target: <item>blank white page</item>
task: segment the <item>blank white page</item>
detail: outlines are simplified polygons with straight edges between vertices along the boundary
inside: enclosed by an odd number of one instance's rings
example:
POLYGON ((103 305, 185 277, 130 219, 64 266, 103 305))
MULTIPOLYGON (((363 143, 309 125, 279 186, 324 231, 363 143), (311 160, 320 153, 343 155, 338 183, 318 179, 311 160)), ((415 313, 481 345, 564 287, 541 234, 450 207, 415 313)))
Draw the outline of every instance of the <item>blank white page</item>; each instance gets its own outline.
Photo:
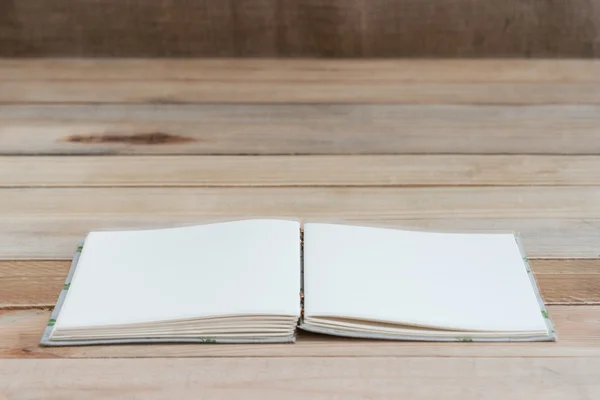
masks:
POLYGON ((222 315, 259 314, 299 316, 300 264, 299 222, 276 220, 248 220, 210 224, 199 226, 158 230, 115 232, 92 232, 87 237, 67 295, 55 327, 63 328, 134 323, 222 315))
POLYGON ((524 331, 547 329, 514 236, 509 234, 456 234, 416 232, 366 227, 311 223, 304 226, 304 273, 305 315, 309 317, 321 316, 364 319, 458 330, 524 331))

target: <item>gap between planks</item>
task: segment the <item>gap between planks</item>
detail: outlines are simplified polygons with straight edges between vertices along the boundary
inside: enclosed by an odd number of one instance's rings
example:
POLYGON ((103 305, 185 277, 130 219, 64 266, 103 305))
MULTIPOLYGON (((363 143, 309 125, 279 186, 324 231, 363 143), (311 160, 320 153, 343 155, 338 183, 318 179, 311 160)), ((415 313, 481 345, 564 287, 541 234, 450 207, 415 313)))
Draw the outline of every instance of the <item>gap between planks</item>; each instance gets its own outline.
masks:
POLYGON ((593 61, 565 60, 407 60, 400 61, 378 60, 138 60, 8 60, 0 62, 0 103, 207 103, 269 103, 282 102, 305 103, 387 103, 520 104, 600 104, 600 63, 593 61))
POLYGON ((281 187, 320 186, 407 187, 441 186, 600 186, 600 156, 494 155, 438 155, 316 156, 140 156, 24 156, 20 157, 0 156, 0 188, 25 187, 163 187, 167 186, 190 187, 198 186, 211 187, 277 186, 281 187))
MULTIPOLYGON (((0 262, 0 309, 37 308, 53 307, 64 282, 71 262, 67 260, 10 260, 0 262)), ((529 259, 537 280, 541 294, 546 304, 555 305, 589 305, 600 304, 600 259, 529 259)))
POLYGON ((50 311, 33 309, 27 310, 0 310, 0 358, 45 358, 66 357, 83 358, 142 357, 349 357, 517 357, 591 357, 600 358, 600 306, 570 306, 550 305, 547 310, 558 334, 557 342, 501 343, 445 343, 361 340, 300 332, 296 343, 276 344, 229 344, 225 345, 189 344, 118 345, 100 346, 40 347, 39 341, 50 316, 50 311))

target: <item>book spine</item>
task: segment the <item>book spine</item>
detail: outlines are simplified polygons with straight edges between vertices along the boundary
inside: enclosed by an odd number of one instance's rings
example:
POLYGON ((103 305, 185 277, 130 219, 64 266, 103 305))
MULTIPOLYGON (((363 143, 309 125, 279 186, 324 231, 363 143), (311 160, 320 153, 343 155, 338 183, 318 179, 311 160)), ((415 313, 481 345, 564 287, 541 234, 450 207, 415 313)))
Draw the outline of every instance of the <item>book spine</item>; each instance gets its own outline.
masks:
POLYGON ((299 292, 300 300, 300 322, 303 321, 304 315, 304 232, 302 226, 300 229, 300 294, 299 292))

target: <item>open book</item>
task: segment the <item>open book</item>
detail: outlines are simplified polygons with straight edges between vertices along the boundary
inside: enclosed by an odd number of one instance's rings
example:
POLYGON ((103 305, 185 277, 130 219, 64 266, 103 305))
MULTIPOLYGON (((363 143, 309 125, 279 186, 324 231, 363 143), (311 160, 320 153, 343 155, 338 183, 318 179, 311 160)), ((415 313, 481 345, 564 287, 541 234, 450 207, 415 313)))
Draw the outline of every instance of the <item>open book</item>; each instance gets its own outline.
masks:
POLYGON ((344 337, 401 340, 460 341, 554 341, 556 335, 517 237, 511 234, 467 234, 422 232, 333 224, 305 223, 283 220, 244 220, 178 228, 137 231, 91 232, 75 254, 70 272, 40 343, 48 346, 87 344, 151 342, 255 343, 295 341, 297 329, 344 337))

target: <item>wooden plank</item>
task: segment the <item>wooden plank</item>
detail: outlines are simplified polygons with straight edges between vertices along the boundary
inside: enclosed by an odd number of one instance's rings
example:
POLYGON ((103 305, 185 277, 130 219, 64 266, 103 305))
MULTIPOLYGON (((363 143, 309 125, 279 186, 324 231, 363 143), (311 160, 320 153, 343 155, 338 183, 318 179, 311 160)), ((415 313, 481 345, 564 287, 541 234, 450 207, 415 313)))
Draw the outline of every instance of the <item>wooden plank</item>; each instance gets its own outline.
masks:
POLYGON ((0 187, 187 187, 191 186, 214 187, 234 187, 359 186, 363 187, 446 186, 590 186, 600 185, 600 156, 516 156, 404 155, 398 156, 226 156, 219 157, 203 156, 28 156, 21 157, 0 156, 0 187))
POLYGON ((326 104, 313 105, 299 104, 281 104, 263 105, 241 104, 117 105, 0 105, 0 154, 295 154, 405 154, 409 153, 520 154, 600 154, 600 105, 532 105, 528 106, 460 105, 326 104))
POLYGON ((250 81, 272 83, 288 81, 303 84, 318 81, 325 84, 336 82, 345 84, 347 80, 355 80, 364 83, 410 83, 600 83, 600 60, 494 59, 467 60, 463 59, 451 60, 446 59, 426 60, 397 59, 389 60, 333 59, 180 59, 137 59, 133 58, 115 59, 64 59, 60 58, 28 59, 0 59, 0 81, 52 81, 75 82, 84 80, 108 82, 117 81, 178 80, 207 82, 222 80, 238 83, 250 81))
POLYGON ((547 275, 572 275, 576 274, 589 275, 594 275, 600 273, 600 259, 540 259, 530 258, 529 261, 530 265, 536 276, 547 275))
POLYGON ((357 104, 364 103, 443 104, 494 104, 498 105, 561 104, 600 104, 600 83, 527 83, 395 83, 391 82, 359 83, 354 80, 332 83, 319 81, 314 83, 278 82, 271 83, 214 81, 210 82, 178 81, 80 81, 24 81, 0 81, 0 104, 51 104, 148 103, 159 104, 202 103, 233 103, 237 102, 269 104, 274 103, 302 103, 306 104, 339 103, 357 104))
POLYGON ((350 357, 532 357, 600 357, 600 306, 548 306, 549 314, 553 321, 558 337, 558 342, 516 343, 507 344, 489 343, 463 344, 451 343, 433 343, 360 340, 305 333, 300 334, 295 344, 233 345, 193 345, 171 344, 54 347, 40 347, 39 342, 50 315, 50 311, 32 309, 28 310, 0 310, 0 357, 17 358, 42 358, 65 357, 84 358, 141 357, 350 357))
POLYGON ((546 259, 531 259, 530 264, 535 274, 542 297, 547 304, 600 304, 600 260, 568 260, 546 259))
POLYGON ((0 261, 0 292, 2 295, 0 298, 0 308, 49 307, 54 307, 63 284, 64 284, 70 265, 70 261, 26 261, 0 261))
POLYGON ((565 61, 552 63, 548 61, 375 61, 263 60, 241 61, 222 60, 218 61, 155 60, 33 61, 0 61, 0 103, 264 103, 284 102, 295 103, 356 103, 471 104, 600 104, 600 62, 565 61))
POLYGON ((511 218, 600 218, 600 187, 449 187, 405 188, 307 188, 118 188, 32 188, 4 189, 0 191, 0 217, 17 217, 42 218, 58 215, 80 217, 116 215, 131 216, 145 216, 151 214, 176 217, 181 216, 219 218, 238 218, 243 216, 260 214, 302 218, 306 220, 348 218, 352 220, 372 216, 375 220, 434 218, 445 219, 511 218))
POLYGON ((129 0, 64 0, 58 3, 29 0, 3 1, 0 6, 0 56, 140 57, 291 56, 314 57, 433 57, 594 57, 600 54, 598 39, 598 5, 596 1, 573 0, 568 4, 549 4, 532 0, 510 0, 505 2, 457 0, 427 4, 414 0, 372 0, 367 2, 355 0, 232 0, 216 6, 207 0, 148 0, 142 4, 129 0))
MULTIPOLYGON (((40 307, 54 307, 70 266, 70 261, 46 260, 28 260, 22 261, 16 260, 0 261, 0 309, 10 309, 40 307)), ((546 304, 556 304, 583 305, 600 304, 600 259, 563 260, 531 259, 531 263, 543 298, 546 304)))
POLYGON ((551 303, 556 304, 600 304, 600 276, 597 274, 585 274, 581 273, 569 274, 564 273, 555 275, 549 274, 544 274, 539 276, 538 281, 542 294, 545 298, 552 299, 551 303))
POLYGON ((93 360, 13 360, 0 363, 0 395, 9 398, 39 398, 43 397, 100 399, 111 398, 126 399, 133 398, 156 399, 168 396, 179 399, 197 398, 199 393, 206 399, 238 398, 255 399, 305 399, 308 394, 314 400, 346 398, 351 399, 367 398, 372 399, 405 398, 462 400, 543 399, 592 399, 600 397, 600 362, 598 358, 584 357, 571 359, 533 358, 518 359, 478 358, 333 358, 314 358, 261 359, 93 360))
POLYGON ((304 221, 341 222, 415 229, 480 232, 517 231, 522 235, 526 251, 530 257, 575 257, 598 258, 600 215, 600 189, 596 187, 459 187, 437 188, 119 188, 76 188, 0 189, 0 259, 70 258, 77 242, 90 230, 170 227, 233 219, 263 217, 300 219, 304 221))
MULTIPOLYGON (((67 259, 72 257, 76 244, 91 230, 149 229, 192 225, 229 219, 257 217, 294 217, 308 213, 297 211, 301 205, 286 197, 288 212, 284 215, 268 212, 248 211, 244 213, 206 210, 198 214, 180 214, 176 211, 131 216, 119 212, 96 215, 91 208, 86 215, 76 215, 66 212, 50 213, 29 217, 23 215, 10 217, 0 216, 0 259, 67 259)), ((339 212, 319 217, 312 216, 304 220, 363 224, 399 228, 450 231, 483 232, 503 232, 518 231, 523 239, 526 252, 531 257, 558 258, 595 258, 600 257, 598 249, 598 231, 600 224, 600 218, 579 218, 567 219, 547 218, 528 218, 522 217, 506 218, 480 217, 469 219, 451 217, 447 219, 432 217, 413 219, 405 215, 394 215, 398 209, 382 214, 366 209, 361 211, 360 215, 346 216, 339 212)), ((268 202, 273 200, 267 198, 253 198, 247 200, 268 202)), ((220 201, 228 201, 226 196, 220 201)))

